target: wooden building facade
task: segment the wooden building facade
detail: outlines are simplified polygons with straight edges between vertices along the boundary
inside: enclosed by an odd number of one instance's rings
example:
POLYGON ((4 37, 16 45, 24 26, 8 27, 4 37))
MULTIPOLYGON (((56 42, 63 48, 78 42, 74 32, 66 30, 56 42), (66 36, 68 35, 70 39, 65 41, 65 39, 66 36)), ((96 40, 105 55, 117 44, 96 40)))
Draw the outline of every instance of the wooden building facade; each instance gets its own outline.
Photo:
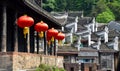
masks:
MULTIPOLYGON (((31 16, 34 20, 35 22, 33 26, 31 27, 30 28, 30 36, 29 34, 30 40, 29 39, 30 46, 30 52, 33 53, 35 52, 35 44, 34 40, 37 40, 35 36, 39 36, 37 35, 35 35, 34 25, 38 22, 43 21, 48 24, 49 28, 53 28, 51 27, 57 28, 61 28, 61 26, 59 22, 47 12, 41 8, 41 0, 0 0, 0 51, 3 52, 15 52, 13 51, 20 52, 27 52, 27 48, 26 48, 28 44, 26 41, 27 41, 24 37, 23 33, 23 29, 17 26, 16 22, 17 18, 21 16, 27 14, 25 15, 31 16)), ((44 47, 46 47, 46 41, 44 41, 44 47)), ((46 40, 46 38, 43 39, 46 40)), ((39 41, 38 42, 39 44, 39 41)))

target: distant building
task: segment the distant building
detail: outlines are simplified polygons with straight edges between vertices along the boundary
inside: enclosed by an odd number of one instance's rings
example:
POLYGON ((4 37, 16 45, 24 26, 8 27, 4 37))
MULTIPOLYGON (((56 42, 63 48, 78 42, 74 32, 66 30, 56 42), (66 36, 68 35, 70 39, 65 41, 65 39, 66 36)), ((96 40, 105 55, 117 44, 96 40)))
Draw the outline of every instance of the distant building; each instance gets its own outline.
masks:
POLYGON ((52 13, 56 19, 58 19, 63 25, 63 30, 66 35, 66 37, 64 41, 63 40, 64 45, 58 47, 57 55, 64 56, 65 63, 65 67, 67 70, 68 71, 79 71, 77 70, 92 71, 100 70, 107 71, 117 71, 118 61, 119 48, 120 38, 120 32, 118 32, 119 28, 117 27, 113 27, 117 25, 111 26, 114 24, 110 24, 113 22, 111 22, 107 25, 101 25, 96 22, 94 17, 84 17, 81 11, 77 11, 79 12, 74 12, 56 13, 54 12, 52 13))

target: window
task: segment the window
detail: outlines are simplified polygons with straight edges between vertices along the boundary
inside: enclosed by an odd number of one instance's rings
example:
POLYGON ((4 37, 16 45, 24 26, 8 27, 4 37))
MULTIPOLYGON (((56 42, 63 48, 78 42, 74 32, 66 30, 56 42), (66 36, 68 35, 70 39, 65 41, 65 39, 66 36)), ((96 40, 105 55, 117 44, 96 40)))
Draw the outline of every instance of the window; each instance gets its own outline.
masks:
POLYGON ((83 60, 87 63, 90 62, 90 59, 85 59, 83 60))
POLYGON ((64 62, 70 62, 70 57, 68 56, 64 56, 64 62))
POLYGON ((113 64, 112 59, 113 59, 111 54, 106 53, 102 53, 101 60, 101 67, 106 69, 107 68, 111 69, 112 67, 112 62, 113 64))
POLYGON ((107 68, 107 60, 105 59, 103 60, 102 61, 102 67, 107 68))

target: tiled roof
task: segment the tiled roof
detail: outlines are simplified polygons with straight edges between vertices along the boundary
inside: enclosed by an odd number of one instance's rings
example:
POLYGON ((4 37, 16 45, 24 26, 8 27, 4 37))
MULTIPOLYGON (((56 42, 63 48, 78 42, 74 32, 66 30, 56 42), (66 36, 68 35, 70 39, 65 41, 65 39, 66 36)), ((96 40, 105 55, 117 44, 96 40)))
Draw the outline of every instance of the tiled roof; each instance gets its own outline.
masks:
POLYGON ((77 17, 68 17, 67 20, 66 24, 69 24, 75 22, 75 18, 77 17))
POLYGON ((75 16, 81 17, 82 13, 82 11, 76 11, 74 12, 68 12, 68 16, 73 17, 77 17, 75 16))
POLYGON ((91 17, 82 17, 84 18, 79 18, 78 21, 78 25, 86 25, 91 23, 93 18, 91 17))
POLYGON ((115 52, 115 50, 114 49, 109 47, 104 43, 103 42, 100 46, 100 48, 99 52, 115 52))
POLYGON ((51 15, 56 16, 62 16, 66 14, 65 12, 51 12, 51 15))
POLYGON ((99 36, 98 36, 94 33, 92 33, 91 36, 91 40, 96 41, 98 40, 99 36))
POLYGON ((96 29, 99 31, 103 31, 106 25, 101 25, 103 26, 100 26, 96 29))
POLYGON ((80 32, 84 30, 87 30, 87 28, 81 25, 77 25, 77 32, 76 33, 80 32))
POLYGON ((66 33, 70 32, 72 28, 68 27, 64 27, 64 32, 66 33))
POLYGON ((63 17, 63 16, 67 16, 67 13, 65 12, 51 12, 51 16, 52 14, 63 27, 65 25, 67 21, 67 17, 63 17))
POLYGON ((98 50, 91 48, 93 47, 84 47, 80 48, 80 53, 81 51, 85 51, 90 52, 88 51, 92 52, 96 52, 98 50))
POLYGON ((78 55, 78 51, 69 51, 67 52, 63 51, 59 51, 58 50, 57 55, 78 55))
POLYGON ((120 31, 120 23, 119 23, 115 21, 110 21, 112 22, 108 23, 108 28, 111 29, 115 30, 120 31))
POLYGON ((66 24, 67 20, 66 18, 61 18, 56 20, 63 26, 66 24))
POLYGON ((62 52, 60 51, 65 52, 69 52, 70 50, 70 52, 74 51, 78 51, 77 48, 73 47, 72 48, 70 44, 70 46, 64 46, 66 45, 62 46, 59 46, 58 51, 58 52, 62 52))
POLYGON ((110 37, 108 38, 114 38, 116 36, 120 37, 120 33, 119 33, 114 30, 109 30, 108 36, 110 37))
POLYGON ((65 46, 59 46, 57 53, 57 54, 61 55, 59 54, 68 55, 70 54, 71 56, 71 54, 76 55, 78 54, 78 52, 77 48, 73 47, 72 48, 70 44, 70 46, 63 45, 65 46))
POLYGON ((84 33, 80 36, 84 38, 85 35, 89 35, 89 32, 85 33, 84 33))
POLYGON ((93 47, 99 44, 98 43, 98 42, 96 42, 92 44, 91 43, 91 47, 95 48, 93 47))

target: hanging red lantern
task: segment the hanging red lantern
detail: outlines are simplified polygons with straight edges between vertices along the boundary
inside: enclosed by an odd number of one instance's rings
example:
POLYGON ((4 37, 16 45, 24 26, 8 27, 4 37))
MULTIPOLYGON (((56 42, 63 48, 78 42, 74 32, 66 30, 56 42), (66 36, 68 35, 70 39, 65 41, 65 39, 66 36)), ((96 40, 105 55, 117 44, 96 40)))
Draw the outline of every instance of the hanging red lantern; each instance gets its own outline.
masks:
POLYGON ((49 41, 51 38, 52 37, 47 37, 47 41, 49 41))
POLYGON ((39 36, 42 37, 43 37, 43 32, 47 30, 48 29, 48 25, 42 21, 40 22, 38 22, 35 26, 35 30, 40 33, 39 36))
POLYGON ((62 32, 58 33, 58 35, 56 37, 57 40, 63 40, 65 38, 65 34, 64 34, 62 32))
POLYGON ((58 32, 58 36, 57 34, 56 39, 59 41, 57 42, 61 44, 61 42, 65 37, 65 33, 64 35, 61 31, 59 34, 58 32))
POLYGON ((22 28, 27 27, 29 27, 33 25, 34 23, 34 19, 31 17, 26 15, 22 15, 24 16, 19 17, 17 21, 17 25, 22 28))
POLYGON ((47 32, 48 37, 51 37, 51 41, 53 42, 55 37, 57 36, 58 32, 56 29, 52 28, 51 30, 50 28, 47 32))
POLYGON ((17 25, 22 28, 24 28, 23 31, 24 36, 26 39, 26 34, 28 34, 29 30, 30 29, 27 27, 31 27, 34 23, 34 19, 32 17, 25 15, 22 16, 17 19, 17 25))

